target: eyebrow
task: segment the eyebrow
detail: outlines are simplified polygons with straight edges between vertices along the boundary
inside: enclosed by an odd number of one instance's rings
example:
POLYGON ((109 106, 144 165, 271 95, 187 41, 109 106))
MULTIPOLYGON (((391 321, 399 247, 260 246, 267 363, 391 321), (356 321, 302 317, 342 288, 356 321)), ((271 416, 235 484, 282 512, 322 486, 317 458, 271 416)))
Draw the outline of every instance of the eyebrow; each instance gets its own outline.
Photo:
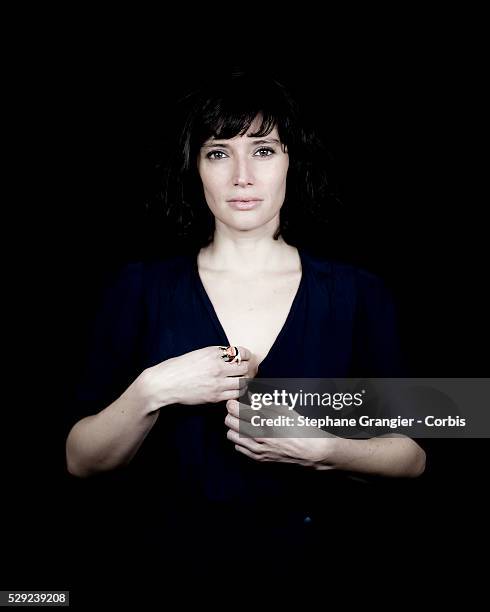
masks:
MULTIPOLYGON (((255 140, 250 143, 252 146, 263 144, 280 144, 279 139, 272 138, 274 139, 269 139, 255 140)), ((224 148, 230 148, 229 144, 218 142, 220 141, 216 141, 206 144, 206 143, 202 145, 202 148, 209 148, 217 146, 224 148)))

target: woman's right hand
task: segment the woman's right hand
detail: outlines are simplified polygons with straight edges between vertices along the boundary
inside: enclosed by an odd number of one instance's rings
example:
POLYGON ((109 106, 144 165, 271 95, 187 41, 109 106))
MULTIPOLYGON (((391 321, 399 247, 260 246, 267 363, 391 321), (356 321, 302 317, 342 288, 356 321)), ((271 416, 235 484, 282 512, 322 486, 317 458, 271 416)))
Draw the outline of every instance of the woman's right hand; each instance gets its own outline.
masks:
POLYGON ((218 346, 209 346, 164 361, 145 370, 140 377, 139 383, 140 391, 150 404, 150 411, 156 410, 163 406, 176 403, 191 405, 220 402, 240 398, 246 391, 246 387, 242 377, 250 378, 255 377, 257 370, 256 362, 250 350, 242 346, 238 346, 241 356, 241 364, 226 362, 220 357, 222 353, 218 346))

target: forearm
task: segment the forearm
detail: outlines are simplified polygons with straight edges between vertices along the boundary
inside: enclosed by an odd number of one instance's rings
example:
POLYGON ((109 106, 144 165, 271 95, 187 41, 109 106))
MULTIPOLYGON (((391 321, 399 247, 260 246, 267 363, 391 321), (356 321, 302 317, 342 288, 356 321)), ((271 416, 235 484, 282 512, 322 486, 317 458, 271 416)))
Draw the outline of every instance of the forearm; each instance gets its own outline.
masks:
POLYGON ((355 440, 338 438, 335 445, 331 446, 328 455, 318 464, 318 469, 324 469, 328 466, 335 469, 389 477, 416 477, 422 474, 425 468, 425 452, 411 439, 407 437, 379 437, 363 440, 355 440))
POLYGON ((106 408, 96 414, 85 418, 76 423, 69 433, 66 444, 66 457, 68 471, 75 476, 86 477, 98 472, 110 470, 129 463, 136 453, 158 418, 158 412, 144 394, 144 376, 139 376, 121 396, 106 408))

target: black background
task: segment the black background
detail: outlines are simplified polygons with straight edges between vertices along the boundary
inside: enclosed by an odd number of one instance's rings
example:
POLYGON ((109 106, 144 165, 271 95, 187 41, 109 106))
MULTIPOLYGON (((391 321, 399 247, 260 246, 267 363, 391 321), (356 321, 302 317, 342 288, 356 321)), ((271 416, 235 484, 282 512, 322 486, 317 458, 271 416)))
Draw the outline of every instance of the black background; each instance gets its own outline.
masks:
MULTIPOLYGON (((70 43, 68 35, 54 45, 47 39, 27 53, 20 70, 13 69, 12 156, 15 163, 14 185, 5 237, 14 240, 5 261, 5 281, 13 298, 5 332, 13 337, 11 352, 12 371, 5 378, 5 414, 15 419, 3 437, 4 522, 2 588, 83 588, 72 574, 70 545, 79 520, 71 507, 72 485, 64 469, 64 416, 71 387, 81 364, 85 339, 105 278, 123 261, 139 258, 146 244, 141 212, 150 190, 152 160, 165 138, 174 99, 203 73, 221 62, 222 45, 184 59, 169 44, 137 54, 82 38, 70 43)), ((311 48, 277 50, 258 57, 285 75, 311 108, 336 163, 339 185, 346 212, 325 243, 326 251, 340 259, 355 262, 385 277, 394 291, 400 311, 403 340, 416 376, 471 377, 488 375, 485 291, 488 282, 484 192, 478 181, 485 162, 481 143, 482 83, 477 40, 463 52, 458 40, 423 42, 408 37, 400 47, 367 45, 351 50, 346 40, 333 49, 311 48)), ((441 442, 428 462, 427 486, 399 522, 428 516, 415 549, 442 562, 470 555, 469 542, 486 537, 483 497, 488 465, 486 439, 441 442)))

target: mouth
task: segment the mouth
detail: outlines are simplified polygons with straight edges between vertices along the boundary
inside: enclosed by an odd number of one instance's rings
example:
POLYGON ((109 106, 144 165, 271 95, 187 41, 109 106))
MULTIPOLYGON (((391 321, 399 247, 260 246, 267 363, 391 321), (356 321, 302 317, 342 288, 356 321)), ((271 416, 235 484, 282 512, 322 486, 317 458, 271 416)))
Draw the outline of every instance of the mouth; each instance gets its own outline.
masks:
POLYGON ((236 199, 228 200, 229 205, 233 208, 237 210, 249 210, 255 208, 261 201, 260 199, 250 198, 244 198, 242 199, 236 199))

